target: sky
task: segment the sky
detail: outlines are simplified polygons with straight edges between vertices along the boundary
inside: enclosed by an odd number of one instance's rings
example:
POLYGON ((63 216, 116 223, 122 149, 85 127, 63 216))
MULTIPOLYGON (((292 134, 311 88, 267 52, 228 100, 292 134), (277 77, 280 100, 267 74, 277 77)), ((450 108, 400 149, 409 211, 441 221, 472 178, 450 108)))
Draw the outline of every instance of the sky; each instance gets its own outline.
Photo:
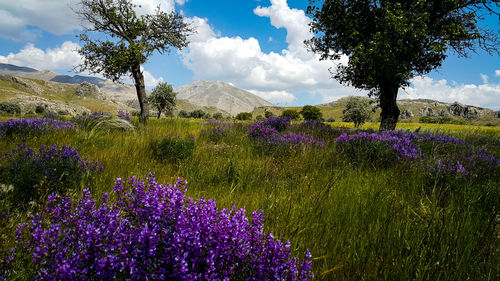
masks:
MULTIPOLYGON (((131 0, 141 6, 137 12, 141 14, 152 13, 159 4, 163 11, 175 11, 183 15, 196 31, 189 39, 189 46, 181 50, 173 49, 167 54, 155 53, 143 66, 146 86, 151 89, 161 81, 171 84, 176 88, 197 80, 222 81, 251 92, 279 106, 300 106, 308 104, 314 105, 330 102, 346 96, 367 94, 367 92, 342 85, 332 78, 329 69, 339 62, 320 61, 317 55, 308 51, 302 42, 312 37, 308 24, 312 21, 305 13, 309 0, 131 0)), ((71 7, 76 7, 78 0, 0 0, 0 63, 6 63, 43 70, 50 70, 66 75, 75 75, 73 68, 83 61, 77 51, 81 44, 76 36, 82 32, 84 23, 72 12, 71 7)), ((466 58, 461 58, 450 52, 442 67, 424 76, 412 79, 410 88, 400 89, 398 99, 426 98, 447 102, 457 102, 500 110, 500 58, 480 50, 466 58)), ((500 30, 498 17, 490 17, 479 24, 496 31, 500 30)), ((123 77, 125 82, 132 82, 131 78, 123 77)), ((344 62, 348 59, 344 57, 340 60, 344 62)))

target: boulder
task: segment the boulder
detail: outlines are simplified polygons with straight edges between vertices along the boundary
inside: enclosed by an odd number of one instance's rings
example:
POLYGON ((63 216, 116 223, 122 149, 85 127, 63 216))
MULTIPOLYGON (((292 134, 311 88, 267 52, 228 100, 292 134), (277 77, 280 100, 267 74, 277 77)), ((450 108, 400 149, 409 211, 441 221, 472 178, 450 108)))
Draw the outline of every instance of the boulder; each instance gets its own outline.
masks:
POLYGON ((421 117, 422 116, 434 116, 436 115, 430 107, 423 107, 425 108, 421 108, 419 113, 421 117))
POLYGON ((458 116, 464 118, 471 119, 475 119, 482 115, 481 109, 476 107, 464 105, 460 103, 456 102, 455 102, 448 107, 448 111, 451 115, 458 116))
POLYGON ((98 86, 85 81, 78 85, 75 91, 75 95, 82 97, 89 97, 103 100, 106 98, 105 97, 101 92, 98 86))
POLYGON ((400 115, 400 119, 408 119, 413 117, 414 116, 412 112, 409 110, 406 109, 402 111, 400 115))
POLYGON ((19 105, 21 109, 21 113, 24 114, 30 112, 36 112, 38 107, 40 112, 40 108, 43 108, 43 112, 64 115, 70 115, 74 116, 79 115, 85 113, 91 113, 91 111, 85 107, 60 101, 46 99, 38 96, 34 96, 16 95, 18 96, 5 100, 5 102, 19 105))

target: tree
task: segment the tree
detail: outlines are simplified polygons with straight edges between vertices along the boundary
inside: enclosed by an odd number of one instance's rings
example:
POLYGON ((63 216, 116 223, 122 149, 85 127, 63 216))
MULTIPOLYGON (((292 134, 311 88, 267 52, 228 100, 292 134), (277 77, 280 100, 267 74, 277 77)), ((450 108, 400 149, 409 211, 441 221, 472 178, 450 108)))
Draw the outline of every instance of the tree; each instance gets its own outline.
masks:
POLYGON ((157 109, 158 113, 157 118, 159 119, 163 110, 167 114, 171 115, 174 108, 176 104, 176 94, 173 90, 172 85, 168 85, 167 83, 161 82, 153 89, 153 91, 147 100, 157 109))
POLYGON ((305 105, 307 106, 304 106, 300 112, 300 113, 306 121, 307 120, 311 120, 320 121, 322 118, 322 113, 319 108, 314 106, 309 105, 305 105))
POLYGON ((409 86, 409 80, 416 76, 425 74, 441 66, 449 48, 465 58, 470 50, 474 50, 479 46, 492 54, 496 53, 500 55, 498 31, 484 30, 477 23, 481 16, 488 14, 500 15, 496 1, 462 0, 412 0, 400 1, 364 0, 311 0, 306 13, 312 17, 310 27, 315 36, 305 42, 309 49, 319 54, 323 60, 339 60, 343 54, 349 57, 347 65, 339 64, 336 69, 331 69, 333 77, 342 83, 370 91, 370 95, 378 98, 382 109, 380 130, 391 130, 395 128, 400 113, 396 101, 398 89, 409 86), (316 1, 323 5, 316 5, 316 1))
POLYGON ((174 12, 166 13, 157 8, 155 14, 151 14, 138 16, 134 9, 138 6, 131 3, 131 0, 80 0, 79 5, 75 12, 83 20, 91 24, 87 31, 102 32, 108 36, 104 42, 98 39, 93 40, 88 37, 86 33, 80 34, 79 39, 85 44, 79 51, 85 61, 77 67, 79 71, 88 70, 92 73, 101 73, 107 78, 113 81, 119 81, 121 77, 127 74, 133 78, 141 110, 139 120, 146 125, 149 114, 145 88, 144 76, 140 66, 156 51, 162 54, 170 51, 170 47, 181 49, 188 46, 187 36, 191 34, 192 30, 188 24, 184 22, 182 16, 174 12))
POLYGON ((343 116, 342 120, 345 122, 354 122, 355 127, 357 128, 368 120, 373 112, 370 105, 370 101, 366 98, 358 97, 350 97, 347 102, 346 107, 343 111, 343 116))
POLYGON ((251 120, 252 118, 252 113, 248 112, 241 112, 237 114, 235 118, 238 120, 251 120))
POLYGON ((191 118, 199 119, 204 118, 207 114, 206 112, 200 109, 197 109, 193 111, 189 114, 191 118))
POLYGON ((281 115, 286 117, 290 117, 293 120, 295 120, 300 118, 300 115, 298 111, 297 110, 289 109, 288 110, 284 110, 281 115))

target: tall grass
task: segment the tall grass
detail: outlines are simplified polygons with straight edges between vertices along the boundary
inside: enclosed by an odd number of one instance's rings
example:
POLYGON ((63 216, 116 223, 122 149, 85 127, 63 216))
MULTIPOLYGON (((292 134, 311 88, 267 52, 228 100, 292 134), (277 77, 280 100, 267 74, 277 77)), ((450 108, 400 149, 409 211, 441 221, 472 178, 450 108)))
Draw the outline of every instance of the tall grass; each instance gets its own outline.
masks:
MULTIPOLYGON (((481 183, 470 181, 459 185, 443 204, 437 193, 427 191, 433 189, 424 169, 412 164, 383 167, 374 165, 354 166, 339 152, 333 140, 326 140, 324 148, 312 147, 287 154, 257 153, 245 135, 245 125, 237 124, 229 136, 219 139, 200 137, 204 130, 214 127, 203 122, 183 119, 150 120, 147 127, 138 126, 137 131, 113 131, 95 135, 89 140, 85 131, 53 133, 26 140, 27 144, 33 146, 59 144, 72 144, 83 156, 97 160, 103 164, 105 171, 86 184, 94 195, 110 191, 112 184, 117 177, 125 178, 134 175, 144 178, 151 172, 155 173, 158 182, 174 182, 178 175, 189 182, 187 195, 196 198, 215 198, 220 208, 245 207, 248 213, 261 208, 266 215, 265 230, 280 238, 291 240, 291 251, 303 253, 308 248, 313 256, 313 270, 318 280, 498 280, 498 230, 499 175, 481 183), (176 163, 157 160, 150 146, 151 142, 171 135, 182 137, 194 135, 196 140, 193 155, 176 163)), ((471 140, 474 145, 489 148, 492 153, 498 155, 498 130, 482 127, 470 132, 471 126, 430 128, 416 124, 427 130, 439 130, 471 140)), ((22 135, 0 140, 0 154, 6 152, 22 140, 22 135)), ((419 127, 404 127, 415 131, 419 127)), ((22 215, 16 219, 22 221, 22 215)))

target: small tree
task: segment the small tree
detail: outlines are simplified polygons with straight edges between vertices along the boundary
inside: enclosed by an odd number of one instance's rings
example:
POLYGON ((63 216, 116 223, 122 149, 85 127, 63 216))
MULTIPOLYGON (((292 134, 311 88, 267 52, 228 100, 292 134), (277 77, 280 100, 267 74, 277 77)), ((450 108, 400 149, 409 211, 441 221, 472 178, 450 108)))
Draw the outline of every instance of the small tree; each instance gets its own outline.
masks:
POLYGON ((238 120, 251 120, 252 118, 252 113, 246 112, 241 112, 237 114, 235 118, 238 120))
POLYGON ((159 119, 162 111, 165 111, 165 115, 172 115, 173 110, 176 104, 176 94, 173 90, 173 86, 163 82, 160 82, 153 90, 152 94, 148 97, 148 101, 157 109, 158 113, 157 118, 159 119))
POLYGON ((286 117, 290 117, 292 120, 296 120, 300 118, 300 114, 297 110, 289 109, 288 110, 284 110, 281 115, 286 117))
POLYGON ((370 102, 367 98, 357 97, 350 97, 346 105, 346 107, 343 111, 343 116, 342 120, 345 122, 354 122, 355 127, 357 128, 364 123, 371 117, 372 111, 371 107, 370 102))
POLYGON ((141 111, 138 119, 146 125, 149 114, 145 88, 144 76, 140 66, 156 51, 162 53, 169 52, 171 47, 181 49, 188 46, 187 36, 193 32, 182 16, 174 12, 168 13, 161 11, 159 5, 154 14, 138 16, 135 11, 136 5, 132 4, 131 0, 80 0, 79 5, 75 12, 84 21, 90 23, 90 28, 86 31, 93 31, 102 32, 111 37, 104 41, 91 39, 85 34, 80 34, 79 38, 85 45, 78 51, 85 61, 78 67, 79 72, 88 70, 92 73, 101 73, 107 78, 113 81, 119 81, 123 75, 128 74, 134 79, 136 90, 141 111))
POLYGON ((190 113, 185 110, 181 110, 178 114, 179 117, 184 118, 188 118, 190 117, 190 113))
POLYGON ((190 112, 190 117, 193 118, 199 119, 204 118, 207 114, 206 112, 200 109, 196 109, 198 110, 193 110, 195 111, 190 112))
POLYGON ((303 117, 306 120, 310 120, 321 121, 322 117, 322 113, 320 109, 317 107, 309 105, 305 105, 307 106, 304 106, 300 112, 300 113, 303 117))

